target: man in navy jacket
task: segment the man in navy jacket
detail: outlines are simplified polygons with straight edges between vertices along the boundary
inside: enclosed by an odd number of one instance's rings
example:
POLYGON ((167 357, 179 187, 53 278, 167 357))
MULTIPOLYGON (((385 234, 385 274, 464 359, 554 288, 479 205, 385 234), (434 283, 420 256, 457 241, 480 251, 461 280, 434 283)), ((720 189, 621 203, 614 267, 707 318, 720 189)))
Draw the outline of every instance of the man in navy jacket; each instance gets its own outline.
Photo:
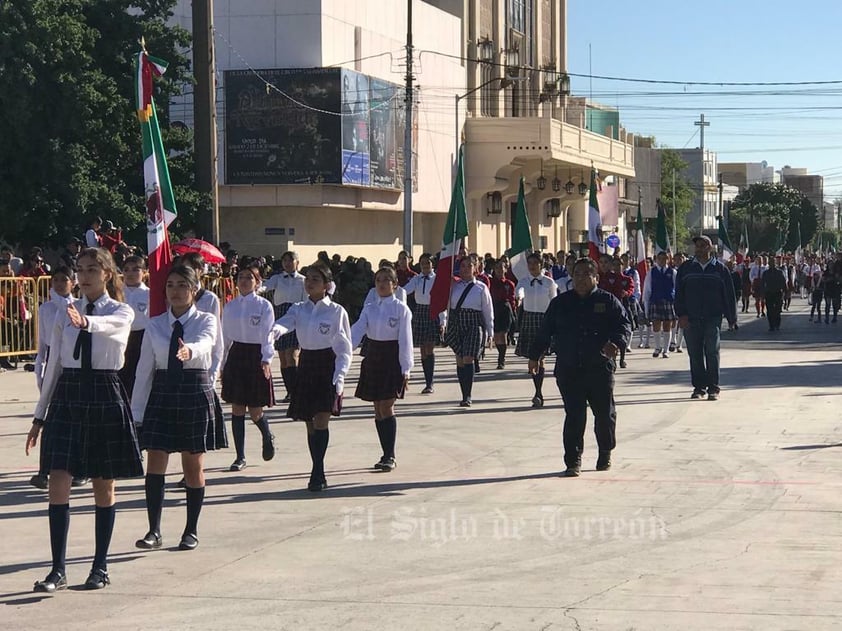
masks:
POLYGON ((701 399, 707 394, 708 401, 719 399, 720 330, 723 317, 728 321, 730 331, 737 328, 736 298, 730 274, 724 265, 713 256, 713 247, 710 238, 706 236, 694 237, 695 257, 684 263, 677 272, 676 283, 675 311, 679 321, 679 326, 684 330, 690 364, 693 391, 691 399, 701 399))

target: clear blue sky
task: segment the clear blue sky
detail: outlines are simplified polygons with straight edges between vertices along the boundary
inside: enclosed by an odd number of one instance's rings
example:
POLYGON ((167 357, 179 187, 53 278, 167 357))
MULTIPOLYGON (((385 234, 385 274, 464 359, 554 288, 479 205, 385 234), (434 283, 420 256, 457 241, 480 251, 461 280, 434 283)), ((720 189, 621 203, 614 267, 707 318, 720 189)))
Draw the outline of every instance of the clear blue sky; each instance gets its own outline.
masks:
MULTIPOLYGON (((604 0, 598 4, 583 0, 568 0, 567 48, 569 73, 589 75, 589 61, 593 75, 662 80, 716 82, 765 82, 842 81, 842 0, 711 0, 702 3, 679 0, 604 0)), ((641 135, 654 135, 659 144, 678 148, 699 146, 698 127, 692 124, 702 112, 711 125, 705 129, 705 147, 717 152, 720 162, 765 160, 779 170, 783 165, 808 168, 809 172, 824 175, 825 198, 842 197, 842 85, 757 87, 672 85, 635 83, 571 77, 572 92, 583 97, 592 93, 595 101, 620 108, 621 121, 626 129, 641 135)))

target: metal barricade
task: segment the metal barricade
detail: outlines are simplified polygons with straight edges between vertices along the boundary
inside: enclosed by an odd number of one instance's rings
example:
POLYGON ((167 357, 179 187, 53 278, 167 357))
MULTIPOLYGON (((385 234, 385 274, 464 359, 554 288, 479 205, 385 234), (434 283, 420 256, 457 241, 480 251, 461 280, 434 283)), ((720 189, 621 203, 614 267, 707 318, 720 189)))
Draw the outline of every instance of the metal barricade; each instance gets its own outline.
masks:
POLYGON ((224 308, 226 304, 238 295, 238 291, 234 279, 229 276, 218 276, 209 274, 202 277, 202 285, 205 290, 214 293, 218 298, 220 302, 220 307, 224 308))
MULTIPOLYGON (((23 356, 34 356, 37 351, 39 292, 39 279, 18 277, 2 277, 0 281, 0 357, 9 358, 17 358, 23 356)), ((47 278, 46 295, 49 300, 49 278, 47 278)))

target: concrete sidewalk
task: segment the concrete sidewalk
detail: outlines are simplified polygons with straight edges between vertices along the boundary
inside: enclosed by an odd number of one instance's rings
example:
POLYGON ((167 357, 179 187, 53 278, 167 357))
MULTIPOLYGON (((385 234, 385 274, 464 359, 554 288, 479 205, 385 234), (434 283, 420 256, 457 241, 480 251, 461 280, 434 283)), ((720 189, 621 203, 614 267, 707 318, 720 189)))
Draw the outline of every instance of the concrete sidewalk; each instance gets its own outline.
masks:
MULTIPOLYGON (((618 372, 618 444, 611 472, 595 473, 596 448, 589 422, 583 475, 577 479, 560 478, 562 408, 552 379, 546 383, 547 408, 530 410, 531 388, 524 360, 511 358, 504 372, 487 360, 475 386, 474 407, 460 410, 452 360, 440 350, 436 394, 421 396, 418 367, 408 399, 399 403, 398 468, 390 474, 375 473, 369 468, 380 456, 370 405, 351 399, 340 421, 332 423, 327 465, 330 490, 316 497, 305 490, 310 464, 302 425, 285 420, 279 407, 269 413, 279 450, 274 462, 261 462, 258 430, 247 429, 249 467, 241 473, 227 473, 233 450, 209 454, 207 500, 200 524, 201 546, 194 552, 175 551, 185 518, 184 493, 169 489, 163 519, 165 548, 154 552, 137 551, 132 543, 147 531, 142 479, 118 483, 118 513, 110 561, 111 587, 95 593, 72 588, 49 598, 31 593, 32 583, 47 574, 50 565, 45 493, 27 485, 38 463, 22 451, 36 394, 33 376, 19 372, 0 374, 0 542, 0 628, 7 629, 436 629, 584 629, 589 630, 842 629, 840 491, 840 325, 809 324, 803 302, 797 299, 780 332, 768 334, 765 320, 742 314, 740 331, 723 334, 722 398, 719 402, 691 401, 687 353, 657 360, 635 348, 627 370, 618 372)), ((85 582, 93 551, 93 505, 90 487, 74 490, 68 556, 71 587, 85 582)), ((179 469, 173 462, 168 482, 177 482, 179 469)), ((357 358, 348 389, 356 385, 357 358)))

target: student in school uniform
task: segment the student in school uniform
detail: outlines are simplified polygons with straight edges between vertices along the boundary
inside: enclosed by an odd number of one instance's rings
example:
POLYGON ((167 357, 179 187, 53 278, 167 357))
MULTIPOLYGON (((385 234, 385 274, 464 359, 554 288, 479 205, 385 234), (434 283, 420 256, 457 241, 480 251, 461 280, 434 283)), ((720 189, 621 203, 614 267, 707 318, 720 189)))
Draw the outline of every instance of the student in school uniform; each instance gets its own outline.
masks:
POLYGON ((142 256, 132 255, 124 261, 122 270, 123 274, 125 302, 133 309, 135 316, 133 321, 126 351, 124 365, 118 374, 129 399, 131 399, 135 380, 135 374, 142 347, 145 329, 148 323, 148 313, 150 294, 150 289, 142 282, 142 276, 146 266, 142 256))
POLYGON ((396 399, 403 398, 413 364, 412 315, 407 305, 395 298, 395 290, 398 286, 398 276, 392 267, 381 267, 375 275, 375 287, 379 299, 365 305, 358 320, 351 328, 351 344, 354 349, 366 335, 368 339, 367 353, 362 362, 359 380, 355 393, 356 398, 374 403, 375 423, 383 454, 373 468, 383 471, 391 471, 396 467, 395 448, 397 425, 394 407, 396 399))
POLYGON ((287 414, 292 419, 305 421, 310 454, 313 463, 308 488, 312 492, 320 492, 327 488, 324 461, 329 442, 329 422, 331 415, 340 415, 345 378, 351 363, 351 335, 348 314, 342 306, 331 301, 327 292, 333 276, 328 266, 317 261, 306 270, 305 285, 308 296, 307 300, 296 304, 281 318, 275 322, 272 333, 275 338, 293 331, 297 332, 301 350, 298 372, 287 414))
MULTIPOLYGON (((283 254, 281 258, 283 272, 275 275, 266 280, 263 285, 266 291, 273 291, 274 316, 276 320, 282 317, 294 303, 301 302, 306 299, 306 292, 304 288, 304 275, 298 272, 299 262, 298 253, 289 251, 283 254)), ((275 342, 275 348, 279 355, 282 378, 287 393, 282 402, 289 403, 291 390, 296 376, 296 371, 299 349, 299 345, 296 333, 292 332, 282 337, 275 342)))
POLYGON ((494 343, 498 353, 498 360, 497 369, 504 369, 506 362, 507 340, 508 333, 512 325, 517 306, 515 291, 515 284, 506 277, 508 266, 506 262, 498 259, 493 266, 490 290, 494 316, 494 343))
POLYGON ((451 288, 445 333, 445 340, 456 356, 457 374, 462 395, 460 407, 472 407, 472 389, 475 372, 474 360, 478 357, 483 345, 483 335, 490 342, 493 336, 494 324, 493 311, 490 294, 486 285, 474 278, 475 262, 468 255, 459 262, 460 280, 451 288))
POLYGON ((78 259, 78 283, 83 296, 56 317, 50 339, 50 353, 32 427, 26 439, 26 454, 36 446, 43 426, 45 467, 49 470, 49 515, 52 567, 46 578, 35 583, 34 592, 51 593, 67 587, 65 562, 70 511, 69 499, 72 476, 83 476, 92 478, 95 504, 95 552, 91 571, 84 585, 85 589, 102 589, 110 582, 107 566, 107 556, 115 519, 115 479, 143 476, 142 462, 129 406, 117 375, 122 364, 134 314, 131 308, 122 302, 122 283, 111 254, 99 247, 82 251, 78 259))
POLYGON ((656 264, 651 268, 644 281, 643 300, 648 320, 652 322, 652 330, 655 341, 655 350, 652 357, 669 357, 669 349, 671 344, 673 323, 677 320, 674 309, 675 295, 675 281, 677 270, 667 266, 667 252, 662 250, 656 254, 656 264))
POLYGON ((222 400, 232 404, 232 431, 237 457, 230 467, 229 471, 241 471, 246 467, 245 452, 245 415, 247 410, 252 421, 260 430, 262 438, 262 456, 265 461, 273 460, 275 454, 274 439, 263 412, 264 408, 275 404, 271 370, 274 349, 270 336, 274 321, 274 313, 271 303, 255 293, 261 282, 260 269, 248 261, 239 268, 237 275, 237 287, 240 295, 225 306, 222 319, 223 337, 226 351, 222 372, 222 400))
MULTIPOLYGON (((517 345, 515 351, 516 355, 528 358, 530 354, 530 349, 540 329, 544 315, 551 301, 558 293, 558 287, 554 281, 544 274, 542 258, 536 253, 532 253, 527 256, 529 274, 518 281, 515 292, 523 308, 523 313, 517 345)), ((544 404, 542 389, 545 372, 543 358, 541 358, 537 369, 532 376, 535 392, 532 401, 532 408, 541 408, 544 404)))
MULTIPOLYGON (((39 331, 37 352, 34 364, 34 372, 39 393, 42 388, 43 378, 49 354, 49 343, 56 317, 65 313, 67 306, 74 301, 71 293, 75 283, 75 273, 68 267, 62 265, 53 270, 51 279, 50 300, 43 303, 38 309, 38 325, 39 331)), ((38 489, 47 489, 49 472, 44 466, 44 459, 43 454, 44 444, 42 440, 41 445, 41 464, 39 472, 31 477, 30 484, 38 489)), ((74 478, 70 486, 81 486, 88 482, 86 478, 74 478)))
POLYGON ((412 312, 412 329, 414 346, 420 349, 421 362, 424 374, 425 384, 422 394, 430 394, 434 392, 433 384, 434 380, 435 358, 434 349, 440 338, 439 318, 433 319, 430 313, 430 294, 435 278, 430 253, 423 253, 419 259, 421 273, 412 277, 404 288, 408 294, 414 296, 414 306, 412 312))
POLYGON ((178 548, 182 550, 193 550, 198 546, 197 526, 205 494, 203 463, 205 452, 227 447, 227 440, 218 441, 216 429, 222 410, 213 392, 210 370, 217 333, 218 320, 214 315, 198 311, 194 303, 200 285, 196 272, 187 265, 171 268, 167 278, 166 289, 168 311, 151 319, 148 324, 142 351, 137 370, 137 379, 132 402, 133 417, 144 420, 141 446, 147 450, 148 458, 145 491, 149 529, 146 535, 136 542, 136 547, 144 549, 160 548, 162 544, 161 518, 164 496, 164 480, 170 453, 180 453, 186 481, 187 522, 178 548))

